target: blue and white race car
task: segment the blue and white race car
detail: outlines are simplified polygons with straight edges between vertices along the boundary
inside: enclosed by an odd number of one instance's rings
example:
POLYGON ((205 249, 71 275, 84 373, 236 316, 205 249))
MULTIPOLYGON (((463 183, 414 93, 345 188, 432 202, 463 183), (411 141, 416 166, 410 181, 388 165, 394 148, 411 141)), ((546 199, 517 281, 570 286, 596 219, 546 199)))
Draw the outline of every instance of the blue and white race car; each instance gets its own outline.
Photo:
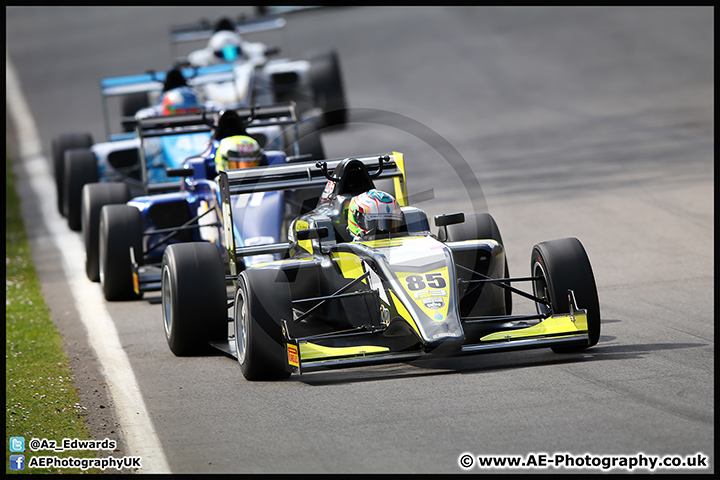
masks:
MULTIPOLYGON (((144 148, 147 156, 144 172, 141 167, 139 138, 135 130, 138 115, 142 117, 169 113, 162 108, 167 94, 183 88, 192 88, 195 93, 204 86, 232 80, 234 74, 232 65, 227 64, 197 68, 193 67, 180 68, 174 67, 167 72, 149 72, 142 74, 102 79, 101 87, 107 142, 94 143, 89 133, 63 134, 53 140, 53 160, 59 212, 66 217, 70 228, 77 231, 81 229, 81 198, 83 186, 88 183, 101 182, 116 182, 125 184, 127 188, 121 190, 128 199, 144 192, 144 181, 161 184, 169 180, 165 173, 165 168, 178 168, 187 157, 201 153, 206 148, 210 139, 210 132, 204 131, 149 139, 144 148), (110 124, 108 99, 119 96, 123 101, 122 123, 127 132, 113 133, 110 124), (147 107, 148 96, 156 99, 153 106, 147 107), (146 99, 138 101, 138 96, 146 99)), ((316 158, 325 157, 318 132, 318 118, 311 118, 298 126, 298 151, 285 140, 286 136, 280 126, 268 126, 263 131, 261 146, 268 149, 294 149, 288 154, 310 153, 316 158)), ((219 103, 198 95, 195 106, 210 111, 249 106, 250 97, 235 103, 219 103)))
POLYGON ((280 53, 279 47, 269 47, 263 43, 246 41, 241 35, 255 32, 282 28, 286 22, 282 17, 262 16, 249 19, 242 17, 235 21, 223 17, 213 25, 204 20, 195 24, 174 27, 171 31, 171 41, 173 45, 184 42, 197 41, 207 41, 206 47, 191 52, 187 57, 187 63, 197 67, 205 67, 231 64, 234 72, 234 82, 208 84, 205 88, 207 98, 223 103, 242 101, 251 95, 253 104, 280 103, 290 101, 296 102, 299 117, 304 119, 310 116, 320 115, 326 127, 346 124, 348 117, 347 105, 338 53, 332 49, 320 49, 306 52, 302 59, 272 58, 280 53))
MULTIPOLYGON (((179 168, 168 168, 165 173, 172 177, 183 177, 181 182, 151 184, 143 175, 144 194, 123 199, 122 183, 92 183, 84 186, 82 196, 82 224, 86 250, 86 273, 91 280, 100 280, 106 300, 139 298, 144 292, 160 289, 160 278, 155 271, 167 246, 188 241, 213 243, 223 252, 225 239, 221 227, 220 191, 216 179, 217 173, 215 157, 223 139, 238 135, 248 135, 261 144, 270 129, 288 127, 286 134, 290 135, 297 123, 293 104, 243 108, 218 112, 205 112, 138 119, 137 126, 140 142, 142 171, 147 172, 144 147, 147 141, 161 137, 180 136, 201 132, 211 132, 211 139, 202 152, 185 159, 179 168)), ((236 216, 234 242, 247 246, 277 243, 284 232, 285 220, 301 210, 303 196, 293 192, 279 192, 274 194, 254 194, 239 198, 232 207, 236 216)), ((278 165, 312 158, 311 154, 290 157, 282 150, 264 148, 259 159, 261 165, 278 165)), ((253 262, 273 259, 272 254, 247 260, 253 262)))

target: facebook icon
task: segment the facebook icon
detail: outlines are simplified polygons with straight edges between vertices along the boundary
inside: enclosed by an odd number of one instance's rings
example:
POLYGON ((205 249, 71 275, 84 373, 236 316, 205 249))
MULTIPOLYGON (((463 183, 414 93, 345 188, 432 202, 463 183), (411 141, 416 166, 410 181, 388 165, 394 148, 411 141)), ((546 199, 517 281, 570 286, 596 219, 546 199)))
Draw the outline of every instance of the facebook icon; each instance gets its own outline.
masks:
POLYGON ((10 458, 10 469, 13 470, 24 470, 25 466, 25 460, 24 455, 11 455, 10 458))

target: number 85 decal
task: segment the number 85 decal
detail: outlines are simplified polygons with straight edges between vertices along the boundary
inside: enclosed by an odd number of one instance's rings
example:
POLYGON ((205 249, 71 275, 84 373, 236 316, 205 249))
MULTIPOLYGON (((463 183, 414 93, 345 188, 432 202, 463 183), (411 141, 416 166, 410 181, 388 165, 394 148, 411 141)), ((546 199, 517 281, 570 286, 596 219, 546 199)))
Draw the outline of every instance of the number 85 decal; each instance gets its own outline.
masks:
POLYGON ((441 273, 430 273, 423 275, 409 275, 404 278, 407 284, 407 289, 411 291, 416 291, 425 289, 427 287, 440 289, 446 287, 447 283, 441 273))

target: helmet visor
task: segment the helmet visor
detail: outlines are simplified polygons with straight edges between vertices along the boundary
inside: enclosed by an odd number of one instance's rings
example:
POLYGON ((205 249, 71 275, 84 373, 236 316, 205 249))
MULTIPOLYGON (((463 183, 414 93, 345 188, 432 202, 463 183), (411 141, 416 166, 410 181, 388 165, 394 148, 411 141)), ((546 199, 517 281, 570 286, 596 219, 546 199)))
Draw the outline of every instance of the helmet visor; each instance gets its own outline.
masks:
POLYGON ((214 51, 215 56, 219 58, 223 59, 229 62, 236 60, 240 54, 240 48, 235 45, 224 45, 221 49, 214 51))
POLYGON ((259 161, 256 159, 247 159, 238 161, 228 160, 228 169, 241 169, 254 167, 259 166, 259 161))
POLYGON ((398 229, 402 220, 402 215, 384 213, 380 214, 374 214, 366 213, 361 215, 358 221, 361 228, 366 231, 374 230, 376 232, 396 232, 398 229))

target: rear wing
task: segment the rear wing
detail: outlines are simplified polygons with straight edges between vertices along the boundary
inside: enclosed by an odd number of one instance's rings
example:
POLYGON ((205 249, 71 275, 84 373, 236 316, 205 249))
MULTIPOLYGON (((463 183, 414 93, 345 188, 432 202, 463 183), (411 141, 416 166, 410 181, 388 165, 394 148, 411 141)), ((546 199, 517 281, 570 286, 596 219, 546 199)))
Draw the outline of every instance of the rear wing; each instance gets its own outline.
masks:
MULTIPOLYGON (((203 19, 197 23, 171 27, 170 37, 172 44, 184 42, 203 40, 209 39, 215 31, 216 22, 211 22, 207 19, 203 19)), ((286 23, 285 18, 270 16, 254 17, 248 18, 241 14, 237 19, 233 21, 237 33, 242 35, 252 33, 283 28, 286 23)))
MULTIPOLYGON (((110 97, 140 93, 161 92, 163 88, 166 75, 165 71, 159 72, 149 71, 142 74, 105 78, 100 81, 100 85, 106 133, 109 138, 111 134, 107 99, 110 97)), ((232 64, 220 64, 204 67, 188 67, 180 69, 189 86, 200 86, 213 83, 221 83, 235 80, 235 75, 232 64)), ((127 124, 129 119, 124 118, 122 123, 127 124)))
MULTIPOLYGON (((237 275, 237 258, 247 256, 270 253, 282 253, 291 246, 287 243, 240 247, 235 246, 234 226, 232 216, 231 197, 243 194, 324 187, 329 181, 320 165, 324 163, 328 172, 332 171, 345 159, 331 159, 320 162, 310 161, 281 165, 222 171, 219 172, 219 182, 225 239, 231 274, 237 275)), ((369 172, 377 172, 382 166, 382 170, 375 180, 392 179, 395 187, 395 197, 401 206, 407 206, 407 196, 403 154, 398 152, 391 153, 360 157, 355 157, 366 165, 369 172)))
MULTIPOLYGON (((136 130, 139 140, 141 167, 143 184, 148 192, 147 163, 144 140, 148 138, 173 135, 189 134, 212 131, 221 112, 211 111, 205 111, 198 113, 151 117, 136 120, 136 130)), ((298 120, 295 109, 296 104, 292 103, 261 106, 253 106, 234 109, 241 118, 248 118, 247 128, 275 125, 297 125, 298 120)))
MULTIPOLYGON (((136 128, 140 138, 192 133, 212 130, 221 112, 217 111, 204 111, 198 113, 151 117, 136 120, 136 128)), ((262 126, 296 124, 298 120, 294 102, 284 104, 258 105, 233 109, 240 117, 249 119, 246 128, 262 126)))
MULTIPOLYGON (((166 72, 149 71, 141 74, 105 78, 101 80, 100 84, 103 97, 155 91, 161 91, 166 77, 166 72)), ((201 67, 186 67, 181 69, 183 76, 189 85, 194 86, 231 80, 234 78, 233 64, 219 64, 201 67)))

